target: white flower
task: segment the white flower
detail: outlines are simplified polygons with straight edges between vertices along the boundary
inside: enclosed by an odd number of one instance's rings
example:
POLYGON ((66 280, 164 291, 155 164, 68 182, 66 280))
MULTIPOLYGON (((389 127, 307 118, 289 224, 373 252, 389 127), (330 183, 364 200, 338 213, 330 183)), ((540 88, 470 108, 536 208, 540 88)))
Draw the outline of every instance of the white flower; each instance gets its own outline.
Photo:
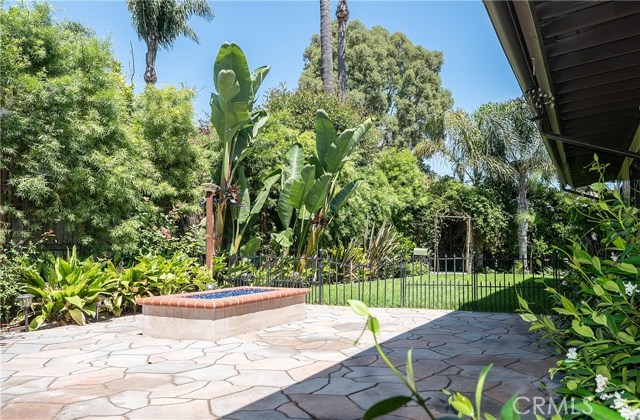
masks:
POLYGON ((572 348, 569 348, 567 353, 566 355, 567 359, 574 360, 578 359, 577 358, 577 349, 574 347, 570 347, 572 348))
POLYGON ((592 232, 591 237, 592 240, 595 241, 597 240, 597 236, 595 232, 592 232))
POLYGON ((630 282, 626 282, 624 283, 626 295, 630 297, 633 296, 636 291, 637 287, 637 285, 633 284, 630 282))
POLYGON ((599 397, 603 401, 608 399, 611 398, 612 395, 611 394, 601 393, 599 397))
POLYGON ((617 391, 613 394, 614 398, 614 403, 610 406, 615 409, 619 409, 624 407, 626 406, 626 402, 617 391))
POLYGON ((612 252, 611 255, 611 260, 615 262, 617 262, 618 258, 618 255, 612 252))
POLYGON ((597 393, 601 393, 605 391, 608 380, 608 378, 600 374, 596 374, 595 380, 597 385, 595 392, 597 393))
POLYGON ((622 417, 626 420, 639 420, 640 418, 640 408, 632 408, 626 405, 620 409, 619 412, 622 417))

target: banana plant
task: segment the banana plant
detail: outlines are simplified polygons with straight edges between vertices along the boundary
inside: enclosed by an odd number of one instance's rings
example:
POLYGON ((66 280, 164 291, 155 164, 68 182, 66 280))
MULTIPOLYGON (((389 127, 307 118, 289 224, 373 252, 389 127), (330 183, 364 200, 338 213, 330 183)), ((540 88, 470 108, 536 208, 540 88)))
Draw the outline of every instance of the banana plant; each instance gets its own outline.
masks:
POLYGON ((240 47, 234 43, 224 43, 218 53, 214 66, 214 84, 216 92, 212 93, 210 102, 211 108, 211 122, 223 144, 223 154, 220 183, 216 191, 216 199, 217 203, 215 229, 216 233, 215 238, 214 249, 219 251, 222 242, 228 205, 230 201, 236 201, 239 188, 236 181, 237 173, 243 161, 250 152, 261 127, 266 123, 268 117, 265 111, 254 111, 253 107, 256 101, 259 88, 271 68, 267 66, 260 67, 251 73, 245 56, 240 47))
POLYGON ((285 229, 273 238, 288 254, 290 246, 296 245, 296 255, 300 256, 302 262, 317 254, 319 242, 328 224, 353 194, 363 180, 357 179, 348 183, 342 187, 339 186, 340 175, 344 166, 351 158, 353 152, 365 136, 372 124, 369 119, 355 128, 347 129, 338 135, 333 124, 324 110, 318 110, 316 117, 316 150, 307 160, 305 165, 302 145, 294 144, 287 153, 287 165, 282 172, 281 180, 282 188, 278 206, 278 215, 285 229))
POLYGON ((237 206, 231 207, 231 214, 233 221, 232 231, 234 238, 230 248, 229 256, 234 256, 239 252, 244 257, 248 257, 254 255, 260 247, 261 241, 260 237, 255 237, 248 241, 241 247, 242 240, 247 232, 253 225, 256 221, 263 207, 271 189, 281 176, 279 168, 269 174, 263 181, 263 187, 257 196, 253 204, 251 203, 248 185, 243 166, 240 166, 238 171, 239 175, 239 189, 240 200, 237 206))

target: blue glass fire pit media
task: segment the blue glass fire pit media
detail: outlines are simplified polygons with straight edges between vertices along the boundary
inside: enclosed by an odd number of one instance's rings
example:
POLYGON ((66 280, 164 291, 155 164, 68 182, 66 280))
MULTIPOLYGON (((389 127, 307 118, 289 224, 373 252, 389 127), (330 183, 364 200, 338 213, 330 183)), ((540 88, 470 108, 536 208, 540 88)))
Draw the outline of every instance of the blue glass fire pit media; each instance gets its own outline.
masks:
POLYGON ((266 292, 271 291, 268 289, 234 289, 236 290, 220 291, 196 295, 188 296, 182 296, 185 298, 208 299, 220 299, 224 298, 241 296, 246 295, 266 292))

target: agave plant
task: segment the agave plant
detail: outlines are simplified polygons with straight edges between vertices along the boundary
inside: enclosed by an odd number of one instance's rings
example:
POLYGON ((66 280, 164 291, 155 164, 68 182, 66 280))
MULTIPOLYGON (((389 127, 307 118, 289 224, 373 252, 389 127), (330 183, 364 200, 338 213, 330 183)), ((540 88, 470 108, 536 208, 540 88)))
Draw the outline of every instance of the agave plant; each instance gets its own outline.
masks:
POLYGON ((101 298, 109 295, 116 285, 116 279, 111 270, 104 270, 105 266, 112 263, 98 263, 93 261, 91 257, 82 261, 77 257, 75 247, 66 259, 59 257, 48 264, 41 263, 36 267, 26 267, 22 269, 22 278, 25 291, 35 296, 34 305, 36 315, 30 324, 30 329, 34 330, 39 328, 46 322, 68 323, 72 320, 79 325, 84 325, 86 321, 86 316, 95 316, 97 302, 101 298))

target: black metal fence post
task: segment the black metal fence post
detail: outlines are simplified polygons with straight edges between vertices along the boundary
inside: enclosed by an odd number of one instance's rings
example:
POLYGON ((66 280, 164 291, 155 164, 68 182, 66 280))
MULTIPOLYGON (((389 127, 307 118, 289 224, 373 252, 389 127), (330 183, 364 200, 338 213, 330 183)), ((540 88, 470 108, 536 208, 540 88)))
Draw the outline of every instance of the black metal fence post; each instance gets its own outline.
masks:
POLYGON ((478 278, 477 280, 478 272, 478 266, 477 257, 475 253, 474 253, 472 261, 472 286, 473 306, 473 310, 478 312, 478 278))
POLYGON ((317 255, 316 254, 315 261, 315 268, 317 279, 319 286, 319 304, 323 305, 324 299, 324 287, 323 280, 322 259, 317 255))
POLYGON ((403 256, 401 260, 401 267, 400 271, 401 279, 401 307, 405 307, 406 279, 406 268, 407 260, 406 256, 403 256))

